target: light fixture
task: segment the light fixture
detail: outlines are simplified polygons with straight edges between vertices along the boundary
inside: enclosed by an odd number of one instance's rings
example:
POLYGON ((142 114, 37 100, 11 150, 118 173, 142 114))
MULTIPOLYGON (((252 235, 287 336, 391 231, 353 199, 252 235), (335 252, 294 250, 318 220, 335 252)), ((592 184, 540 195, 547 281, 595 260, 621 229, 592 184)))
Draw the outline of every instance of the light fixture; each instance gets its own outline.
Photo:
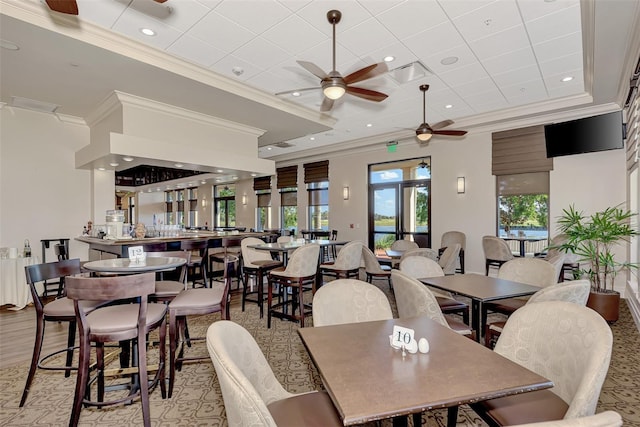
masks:
POLYGON ((105 171, 105 168, 103 167, 99 167, 98 170, 101 171, 105 171))
POLYGON ((349 200, 349 188, 348 186, 344 186, 343 189, 343 199, 345 200, 349 200))
POLYGON ((244 195, 242 197, 242 205, 247 205, 247 197, 248 196, 244 195))
POLYGON ((451 57, 446 57, 444 58, 440 61, 442 65, 451 65, 456 63, 457 61, 458 63, 459 58, 455 56, 449 56, 451 57))
POLYGON ((173 165, 177 168, 182 168, 184 165, 181 163, 176 163, 173 165))
POLYGON ((154 30, 147 28, 140 28, 140 32, 145 35, 148 36, 155 36, 155 34, 156 34, 154 30))
POLYGON ((428 128, 424 128, 424 130, 422 126, 416 130, 417 138, 422 142, 426 142, 430 140, 432 136, 429 129, 428 128), (417 133, 420 132, 422 133, 417 133))
POLYGON ((255 173, 251 173, 252 178, 253 177, 256 177, 258 175, 255 173))
POLYGON ((448 104, 443 108, 448 109, 449 109, 453 108, 453 105, 452 104, 448 104))
POLYGON ((301 96, 301 93, 299 92, 294 92, 293 91, 292 96, 297 97, 301 96))
POLYGON ((457 193, 460 194, 464 194, 465 192, 465 177, 458 177, 457 180, 457 193))
POLYGON ((119 166, 119 163, 115 162, 112 162, 111 161, 110 166, 115 167, 119 166))
POLYGON ((123 160, 129 162, 133 161, 134 159, 134 158, 129 156, 125 156, 124 158, 123 156, 123 160))
POLYGON ((567 76, 563 78, 560 80, 563 82, 568 82, 573 80, 573 76, 567 76))
POLYGON ((393 56, 387 56, 383 58, 384 62, 391 62, 395 60, 395 57, 393 56))
POLYGON ((219 173, 223 173, 223 170, 221 169, 217 169, 216 172, 219 173))
POLYGON ((346 90, 346 86, 342 78, 332 78, 331 74, 335 72, 332 71, 327 78, 323 79, 321 83, 324 95, 328 98, 332 100, 336 100, 340 98, 345 94, 346 90))

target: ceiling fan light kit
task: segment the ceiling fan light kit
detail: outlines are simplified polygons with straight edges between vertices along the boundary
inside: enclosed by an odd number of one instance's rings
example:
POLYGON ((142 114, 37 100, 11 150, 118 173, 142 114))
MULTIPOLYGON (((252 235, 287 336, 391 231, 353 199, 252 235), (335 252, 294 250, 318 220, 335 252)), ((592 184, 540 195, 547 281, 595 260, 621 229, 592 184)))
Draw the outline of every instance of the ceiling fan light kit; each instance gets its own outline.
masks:
POLYGON ((428 84, 419 85, 419 89, 423 92, 423 121, 415 131, 417 139, 421 142, 428 142, 433 135, 458 136, 463 136, 468 132, 460 130, 439 130, 454 123, 452 120, 445 120, 437 123, 431 126, 426 122, 426 92, 429 88, 428 84))

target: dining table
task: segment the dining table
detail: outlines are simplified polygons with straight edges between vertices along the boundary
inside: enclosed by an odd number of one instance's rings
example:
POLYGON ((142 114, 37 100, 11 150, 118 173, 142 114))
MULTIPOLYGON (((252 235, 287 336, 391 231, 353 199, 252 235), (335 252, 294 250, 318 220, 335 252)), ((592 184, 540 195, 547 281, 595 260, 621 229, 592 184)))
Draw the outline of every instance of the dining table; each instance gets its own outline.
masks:
MULTIPOLYGON (((286 266, 288 262, 288 257, 291 252, 300 247, 306 244, 314 243, 320 245, 321 249, 327 247, 345 245, 348 241, 318 240, 305 240, 299 239, 284 243, 267 243, 255 245, 250 245, 249 247, 257 250, 273 252, 281 254, 283 263, 286 266)), ((322 254, 322 249, 319 253, 322 254)))
POLYGON ((482 316, 483 310, 483 304, 490 301, 531 295, 540 290, 540 287, 499 278, 491 276, 487 276, 473 273, 467 274, 456 274, 437 277, 419 278, 422 283, 457 295, 461 295, 470 298, 472 302, 471 309, 471 315, 472 327, 476 332, 476 340, 479 342, 484 333, 486 321, 482 316))
POLYGON ((11 310, 19 310, 24 308, 33 301, 30 289, 26 280, 25 267, 31 265, 38 264, 40 259, 36 256, 30 257, 23 257, 0 259, 0 306, 7 305, 12 305, 11 310))
POLYGON ((142 260, 138 259, 122 258, 104 259, 86 262, 82 268, 91 272, 117 274, 135 274, 140 273, 161 271, 174 269, 183 265, 186 263, 186 259, 175 257, 147 257, 142 260))
POLYGON ((519 242, 518 249, 519 247, 519 257, 526 257, 526 242, 533 243, 544 241, 546 241, 548 237, 525 237, 519 236, 517 237, 500 237, 507 242, 514 241, 519 242))
POLYGON ((394 425, 403 425, 408 415, 439 408, 448 408, 448 426, 455 426, 458 405, 553 387, 551 381, 509 360, 474 341, 460 335, 426 317, 416 317, 306 328, 299 328, 298 332, 345 427, 393 417, 394 425), (410 353, 390 346, 390 337, 396 325, 413 330, 415 339, 425 338, 429 345, 428 353, 410 353))

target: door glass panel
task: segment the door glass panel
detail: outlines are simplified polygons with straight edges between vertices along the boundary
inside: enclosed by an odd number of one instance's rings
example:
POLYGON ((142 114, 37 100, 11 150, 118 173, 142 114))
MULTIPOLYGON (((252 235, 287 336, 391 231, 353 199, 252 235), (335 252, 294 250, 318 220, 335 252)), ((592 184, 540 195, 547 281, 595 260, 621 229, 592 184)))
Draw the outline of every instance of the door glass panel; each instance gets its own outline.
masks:
POLYGON ((404 188, 403 193, 403 205, 401 209, 403 216, 404 233, 427 233, 429 227, 428 220, 429 216, 428 207, 428 189, 426 186, 422 187, 409 186, 404 188))
POLYGON ((392 188, 386 188, 376 189, 373 191, 374 209, 373 213, 374 229, 374 243, 376 255, 381 256, 385 255, 384 251, 389 248, 396 239, 396 232, 398 224, 397 205, 397 190, 395 186, 392 188))

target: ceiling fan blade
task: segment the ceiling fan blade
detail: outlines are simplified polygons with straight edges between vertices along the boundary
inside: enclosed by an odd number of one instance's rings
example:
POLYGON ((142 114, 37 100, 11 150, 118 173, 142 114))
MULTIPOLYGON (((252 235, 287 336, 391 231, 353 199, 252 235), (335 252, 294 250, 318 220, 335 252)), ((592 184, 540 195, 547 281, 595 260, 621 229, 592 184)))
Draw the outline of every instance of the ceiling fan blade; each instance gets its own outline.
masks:
POLYGON ((368 66, 354 72, 344 77, 345 84, 349 85, 350 84, 355 83, 369 79, 388 72, 387 64, 383 62, 384 63, 379 63, 368 66))
POLYGON ((155 2, 162 3, 166 2, 168 0, 154 0, 155 2))
POLYGON ((432 134, 436 135, 457 136, 463 136, 467 134, 467 131, 459 130, 433 130, 432 134))
POLYGON ((291 94, 297 92, 301 92, 313 90, 318 90, 322 88, 320 87, 311 87, 309 88, 304 88, 286 91, 275 93, 275 95, 282 95, 291 94))
POLYGON ((452 120, 444 120, 442 121, 437 123, 431 126, 432 129, 435 130, 444 128, 449 126, 453 124, 455 122, 452 120))
POLYGON ((310 62, 306 61, 297 61, 297 63, 308 71, 312 74, 321 79, 325 78, 328 75, 321 68, 314 64, 310 62))
POLYGON ((321 105, 320 111, 324 111, 323 112, 331 110, 334 104, 334 100, 331 99, 325 96, 321 105))
POLYGON ((77 4, 75 0, 46 0, 47 4, 51 10, 61 13, 73 15, 78 15, 78 8, 77 4))
POLYGON ((351 86, 347 86, 346 91, 348 93, 355 96, 372 101, 378 102, 382 101, 388 97, 386 94, 379 92, 367 89, 356 87, 351 86))

